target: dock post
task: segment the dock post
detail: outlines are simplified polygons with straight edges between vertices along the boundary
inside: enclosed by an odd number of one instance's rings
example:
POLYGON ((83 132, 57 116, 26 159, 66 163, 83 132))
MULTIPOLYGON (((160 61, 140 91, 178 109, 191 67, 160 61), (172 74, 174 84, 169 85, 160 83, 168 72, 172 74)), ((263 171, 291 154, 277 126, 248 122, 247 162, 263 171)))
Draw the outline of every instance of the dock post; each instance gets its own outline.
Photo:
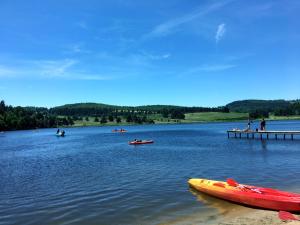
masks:
POLYGON ((283 138, 284 136, 284 141, 286 138, 286 134, 284 134, 283 138))
POLYGON ((254 133, 252 133, 252 139, 254 139, 254 133))
POLYGON ((247 132, 247 140, 249 138, 249 134, 247 132))
POLYGON ((275 138, 277 141, 277 134, 275 134, 275 138))
POLYGON ((228 136, 228 139, 230 137, 229 134, 229 132, 227 132, 228 136))
POLYGON ((262 141, 262 134, 260 134, 260 138, 262 141))
POLYGON ((239 133, 239 138, 241 138, 241 133, 239 133))
POLYGON ((269 139, 269 134, 267 132, 267 139, 269 139))
POLYGON ((293 141, 293 134, 291 134, 291 138, 293 141))
POLYGON ((236 132, 235 134, 235 139, 236 137, 236 132))

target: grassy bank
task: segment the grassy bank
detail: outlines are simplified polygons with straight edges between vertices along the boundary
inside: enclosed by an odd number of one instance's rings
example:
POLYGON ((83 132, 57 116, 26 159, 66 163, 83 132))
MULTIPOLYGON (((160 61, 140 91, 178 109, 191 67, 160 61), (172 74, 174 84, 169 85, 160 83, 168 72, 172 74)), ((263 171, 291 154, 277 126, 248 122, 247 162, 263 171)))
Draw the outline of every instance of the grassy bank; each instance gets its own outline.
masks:
POLYGON ((269 120, 300 120, 300 116, 278 116, 270 115, 268 119, 269 120))
MULTIPOLYGON (((212 112, 202 112, 200 113, 189 113, 185 114, 185 119, 183 120, 173 119, 161 117, 163 116, 159 114, 151 115, 149 115, 148 119, 152 119, 155 123, 156 124, 165 124, 188 123, 207 122, 228 121, 232 121, 245 120, 249 117, 247 113, 238 113, 230 112, 232 113, 212 112)), ((115 121, 111 122, 109 121, 106 123, 95 122, 95 118, 93 117, 88 117, 87 121, 85 116, 83 120, 76 120, 75 119, 73 127, 88 126, 108 126, 106 125, 114 126, 118 126, 131 125, 134 123, 128 123, 123 117, 120 123, 118 123, 115 121)))
MULTIPOLYGON (((248 113, 240 113, 232 112, 228 113, 216 112, 200 112, 198 113, 189 113, 185 114, 185 119, 183 120, 165 118, 160 114, 149 115, 148 118, 152 120, 157 124, 169 124, 186 123, 190 123, 213 122, 226 122, 233 121, 248 120, 248 113)), ((85 116, 83 120, 75 120, 73 127, 90 126, 119 126, 132 125, 135 123, 128 123, 125 118, 122 118, 120 123, 118 123, 114 120, 113 122, 108 121, 105 123, 95 122, 95 117, 88 117, 87 121, 85 116)), ((277 116, 272 115, 266 120, 300 120, 300 116, 277 116)))
POLYGON ((248 113, 240 113, 232 112, 228 113, 216 112, 202 112, 198 113, 191 113, 185 114, 185 122, 206 122, 225 121, 233 121, 244 120, 248 119, 248 113))

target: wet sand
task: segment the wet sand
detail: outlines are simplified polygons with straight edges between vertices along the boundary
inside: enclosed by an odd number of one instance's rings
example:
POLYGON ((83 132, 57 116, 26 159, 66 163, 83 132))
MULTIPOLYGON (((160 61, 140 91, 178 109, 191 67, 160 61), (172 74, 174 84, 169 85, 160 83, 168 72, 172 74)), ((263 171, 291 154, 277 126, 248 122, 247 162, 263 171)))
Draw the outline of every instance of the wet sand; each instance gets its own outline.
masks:
MULTIPOLYGON (((216 216, 216 214, 210 213, 203 214, 203 213, 199 214, 195 214, 184 217, 178 218, 176 220, 166 221, 162 223, 157 224, 164 225, 300 225, 300 221, 284 221, 280 220, 278 216, 278 212, 274 211, 270 211, 257 209, 251 209, 244 207, 246 208, 233 208, 233 210, 228 211, 224 214, 220 216, 216 216)), ((300 215, 295 215, 298 216, 300 215)))
MULTIPOLYGON (((204 212, 198 213, 192 213, 192 214, 177 218, 173 220, 165 221, 162 223, 158 223, 161 225, 284 225, 300 225, 300 221, 282 221, 278 216, 278 212, 274 211, 259 209, 251 208, 244 206, 232 203, 219 199, 210 196, 196 191, 190 188, 191 193, 196 196, 197 200, 208 207, 204 212)), ((299 218, 300 218, 299 214, 294 214, 299 218)))
POLYGON ((284 225, 282 224, 289 225, 299 225, 300 221, 281 221, 278 216, 278 212, 274 211, 261 210, 255 209, 249 209, 248 212, 241 212, 238 216, 236 211, 232 216, 229 212, 229 214, 223 221, 218 223, 218 225, 284 225))

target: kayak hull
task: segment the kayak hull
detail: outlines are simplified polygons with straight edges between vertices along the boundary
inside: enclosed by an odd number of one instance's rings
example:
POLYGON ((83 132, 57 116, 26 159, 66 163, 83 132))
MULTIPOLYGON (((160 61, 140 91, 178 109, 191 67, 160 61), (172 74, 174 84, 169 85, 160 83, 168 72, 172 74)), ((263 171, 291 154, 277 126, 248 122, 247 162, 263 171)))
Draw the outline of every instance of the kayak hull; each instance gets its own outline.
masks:
POLYGON ((144 141, 133 141, 128 143, 131 145, 136 145, 147 144, 151 144, 155 142, 152 140, 146 140, 144 141))
POLYGON ((274 189, 258 187, 246 185, 240 185, 236 187, 231 186, 224 182, 210 180, 204 179, 190 179, 188 182, 190 186, 199 191, 210 195, 219 198, 233 202, 254 207, 274 210, 278 210, 298 212, 300 211, 300 194, 293 193, 276 190, 274 189))

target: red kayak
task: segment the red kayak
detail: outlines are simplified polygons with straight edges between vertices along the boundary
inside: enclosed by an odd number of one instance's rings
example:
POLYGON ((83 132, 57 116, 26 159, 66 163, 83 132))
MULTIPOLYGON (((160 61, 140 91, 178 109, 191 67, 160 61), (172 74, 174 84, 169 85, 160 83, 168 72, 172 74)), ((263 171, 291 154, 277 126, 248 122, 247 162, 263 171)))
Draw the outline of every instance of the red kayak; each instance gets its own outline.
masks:
POLYGON ((155 142, 152 140, 137 140, 129 142, 130 145, 135 145, 146 144, 150 144, 155 142))
POLYGON ((127 132, 127 130, 121 129, 119 130, 115 129, 111 131, 113 132, 117 132, 122 133, 127 132))
POLYGON ((287 192, 282 191, 269 188, 258 187, 254 186, 238 184, 233 179, 229 179, 225 182, 203 179, 190 179, 188 182, 190 186, 201 192, 223 199, 234 202, 255 207, 276 210, 290 211, 291 212, 300 211, 300 194, 287 192))

